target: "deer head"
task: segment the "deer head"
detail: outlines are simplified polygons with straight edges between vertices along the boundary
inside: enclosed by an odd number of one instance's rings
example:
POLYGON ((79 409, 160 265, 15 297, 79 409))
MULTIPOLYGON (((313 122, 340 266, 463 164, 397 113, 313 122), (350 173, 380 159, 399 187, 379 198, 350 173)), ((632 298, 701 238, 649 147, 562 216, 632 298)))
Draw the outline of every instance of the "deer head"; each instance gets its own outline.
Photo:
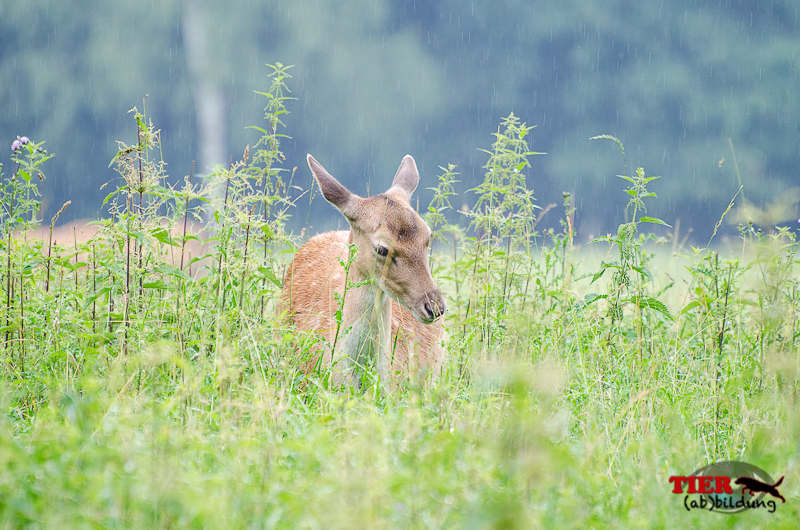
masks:
POLYGON ((410 207, 410 197, 420 181, 416 164, 412 156, 406 155, 401 162, 390 188, 384 193, 368 198, 361 197, 351 192, 334 178, 309 153, 307 161, 325 199, 336 207, 350 223, 350 242, 358 246, 353 265, 358 278, 374 280, 379 288, 391 298, 409 310, 418 321, 430 324, 445 313, 445 301, 431 274, 428 259, 428 249, 431 242, 431 230, 419 215, 410 207))

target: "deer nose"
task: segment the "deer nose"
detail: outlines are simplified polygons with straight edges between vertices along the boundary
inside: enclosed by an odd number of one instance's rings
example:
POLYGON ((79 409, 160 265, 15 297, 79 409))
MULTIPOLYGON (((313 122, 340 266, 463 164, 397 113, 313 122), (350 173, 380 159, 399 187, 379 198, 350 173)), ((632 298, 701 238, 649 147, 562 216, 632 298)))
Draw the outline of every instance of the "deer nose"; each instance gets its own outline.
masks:
POLYGON ((439 289, 426 294, 426 300, 424 304, 424 309, 429 320, 433 321, 443 315, 446 310, 446 306, 443 295, 439 289))

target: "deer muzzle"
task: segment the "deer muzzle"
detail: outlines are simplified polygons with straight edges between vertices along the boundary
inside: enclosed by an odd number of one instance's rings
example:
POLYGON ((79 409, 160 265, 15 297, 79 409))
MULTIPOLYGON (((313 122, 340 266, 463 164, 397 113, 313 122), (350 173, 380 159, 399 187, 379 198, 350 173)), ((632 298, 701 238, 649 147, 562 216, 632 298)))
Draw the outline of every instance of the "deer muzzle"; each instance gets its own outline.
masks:
POLYGON ((444 314, 446 310, 446 304, 443 296, 439 288, 436 288, 435 290, 425 293, 420 301, 419 307, 422 309, 418 312, 413 312, 416 318, 422 322, 428 324, 433 322, 444 314))

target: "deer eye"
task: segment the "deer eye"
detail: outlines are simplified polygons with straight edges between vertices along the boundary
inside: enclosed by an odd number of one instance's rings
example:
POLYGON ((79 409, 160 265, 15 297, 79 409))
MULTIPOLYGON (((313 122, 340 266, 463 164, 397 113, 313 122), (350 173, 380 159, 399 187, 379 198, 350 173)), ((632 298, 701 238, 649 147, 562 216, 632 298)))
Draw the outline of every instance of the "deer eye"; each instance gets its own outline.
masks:
POLYGON ((386 257, 388 254, 388 248, 384 246, 380 245, 379 245, 376 250, 377 254, 382 257, 386 257))

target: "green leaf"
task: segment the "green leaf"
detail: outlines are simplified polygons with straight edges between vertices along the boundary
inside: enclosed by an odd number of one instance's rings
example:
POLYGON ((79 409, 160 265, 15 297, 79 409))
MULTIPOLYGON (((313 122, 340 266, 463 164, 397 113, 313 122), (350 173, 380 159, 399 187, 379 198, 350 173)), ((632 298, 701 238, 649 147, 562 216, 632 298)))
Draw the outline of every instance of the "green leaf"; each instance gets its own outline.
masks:
POLYGON ((22 269, 23 273, 27 274, 39 265, 43 263, 45 261, 41 259, 34 259, 36 260, 32 260, 28 261, 24 264, 22 269))
POLYGON ((602 277, 605 272, 606 268, 604 267, 593 275, 590 285, 602 277))
POLYGON ((665 304, 662 302, 656 299, 648 297, 637 297, 629 300, 636 304, 637 306, 642 307, 646 307, 662 314, 669 319, 674 320, 665 304))
POLYGON ((113 191, 106 196, 102 202, 101 206, 104 206, 111 198, 124 190, 127 190, 127 186, 122 186, 124 187, 118 188, 119 189, 113 191))
POLYGON ((656 218, 645 216, 639 218, 640 223, 641 222, 645 222, 663 225, 671 228, 671 225, 669 225, 662 220, 656 218))
POLYGON ((95 301, 102 296, 103 296, 112 290, 108 286, 100 289, 96 292, 86 298, 81 309, 85 310, 95 301))
POLYGON ((594 293, 590 293, 586 295, 585 295, 583 299, 583 302, 587 305, 588 305, 600 299, 606 299, 608 295, 601 295, 594 293))
POLYGON ((264 135, 268 136, 270 133, 264 129, 260 127, 254 126, 248 126, 244 128, 254 129, 260 132, 264 135))
POLYGON ((109 168, 120 158, 126 156, 131 153, 135 151, 136 147, 128 147, 124 149, 119 151, 112 159, 108 166, 109 168))
POLYGON ((166 264, 162 264, 154 267, 154 270, 163 274, 186 280, 192 280, 192 278, 177 268, 166 264))
POLYGON ((259 267, 259 272, 267 279, 277 286, 277 287, 282 288, 282 281, 278 279, 275 275, 270 269, 263 267, 259 267))
POLYGON ((701 307, 702 305, 701 303, 695 300, 686 305, 681 311, 682 315, 698 307, 701 307))
POLYGON ((114 273, 119 277, 125 276, 125 271, 118 265, 114 263, 106 263, 105 266, 107 270, 114 273))
POLYGON ((590 281, 590 285, 599 279, 604 273, 606 269, 610 268, 614 268, 619 269, 620 267, 619 263, 615 261, 610 263, 601 262, 601 270, 595 273, 591 282, 590 281))
POLYGON ((53 262, 62 267, 73 271, 77 270, 86 266, 88 264, 84 262, 73 263, 65 258, 59 260, 54 258, 53 262))
POLYGON ((140 128, 141 131, 143 132, 147 130, 147 128, 144 122, 143 121, 143 115, 137 113, 135 116, 135 119, 140 128))
POLYGON ((271 228, 268 224, 261 225, 261 229, 265 234, 268 238, 273 238, 275 235, 271 228))
POLYGON ((597 237, 590 241, 591 243, 598 242, 609 242, 618 244, 622 244, 621 243, 618 237, 610 236, 606 235, 606 236, 597 237))
POLYGON ((642 276, 647 279, 652 280, 652 275, 649 269, 643 267, 633 266, 630 268, 637 272, 642 276))
POLYGON ((179 247, 182 245, 173 238, 168 230, 164 228, 160 228, 153 231, 152 236, 156 238, 161 243, 173 246, 179 247))

